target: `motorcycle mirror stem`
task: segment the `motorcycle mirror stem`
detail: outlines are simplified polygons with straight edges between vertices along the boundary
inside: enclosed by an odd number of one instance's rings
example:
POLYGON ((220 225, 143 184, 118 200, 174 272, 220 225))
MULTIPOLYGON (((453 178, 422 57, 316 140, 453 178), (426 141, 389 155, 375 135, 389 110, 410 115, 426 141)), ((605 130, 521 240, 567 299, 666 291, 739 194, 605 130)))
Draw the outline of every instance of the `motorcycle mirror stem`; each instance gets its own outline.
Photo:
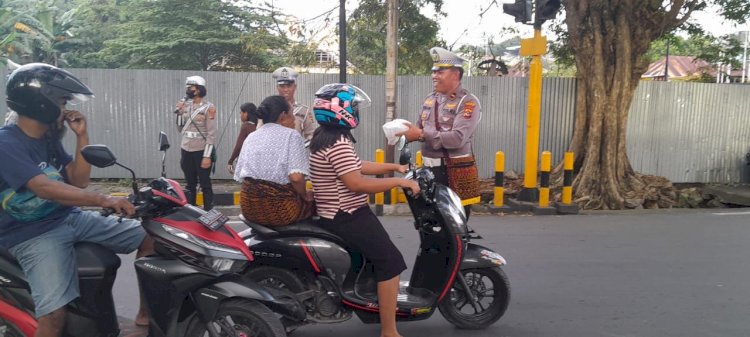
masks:
POLYGON ((135 174, 133 170, 117 162, 116 157, 106 145, 91 144, 85 146, 81 149, 81 153, 84 159, 90 164, 96 167, 102 168, 116 165, 126 169, 131 173, 132 181, 133 195, 137 197, 138 191, 135 174))
POLYGON ((168 138, 166 134, 162 131, 160 131, 159 136, 159 151, 163 152, 162 157, 162 168, 161 177, 166 177, 166 168, 165 163, 166 155, 166 151, 170 146, 168 138))
POLYGON ((137 199, 138 195, 138 188, 136 180, 136 176, 133 170, 123 165, 118 162, 115 162, 115 165, 119 166, 127 170, 131 173, 132 179, 132 184, 133 194, 137 199))

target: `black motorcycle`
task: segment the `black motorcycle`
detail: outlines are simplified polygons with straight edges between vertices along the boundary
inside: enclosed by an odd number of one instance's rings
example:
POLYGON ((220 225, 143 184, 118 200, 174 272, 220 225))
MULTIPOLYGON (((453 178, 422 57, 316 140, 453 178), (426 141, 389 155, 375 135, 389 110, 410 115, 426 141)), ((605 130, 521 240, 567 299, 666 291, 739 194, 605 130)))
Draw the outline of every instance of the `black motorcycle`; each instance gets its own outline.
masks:
MULTIPOLYGON (((136 216, 142 220, 142 226, 155 241, 156 254, 136 260, 135 265, 138 279, 150 314, 149 337, 181 336, 200 337, 245 336, 281 337, 287 336, 277 314, 304 319, 305 312, 296 299, 248 281, 240 275, 254 257, 237 233, 225 224, 229 219, 218 212, 206 212, 187 203, 184 193, 177 182, 164 178, 155 179, 149 185, 138 190, 133 171, 119 164, 108 148, 102 145, 89 145, 82 150, 83 157, 94 166, 105 167, 116 165, 126 168, 133 174, 133 194, 130 199, 136 206, 136 216)), ((81 337, 118 336, 119 328, 111 291, 120 261, 114 253, 96 244, 80 243, 76 247, 81 297, 69 304, 64 336, 81 337)), ((9 253, 0 251, 0 336, 15 337, 33 337, 37 326, 33 315, 34 307, 23 272, 9 253)), ((162 137, 160 149, 165 151, 169 147, 166 137, 162 137)), ((104 210, 102 214, 108 217, 112 210, 104 210)))
MULTIPOLYGON (((426 168, 412 169, 409 149, 402 146, 400 162, 410 166, 407 177, 418 181, 422 193, 415 196, 407 192, 407 199, 414 218, 414 227, 419 233, 420 247, 409 282, 402 282, 398 300, 397 321, 421 320, 429 318, 437 307, 447 320, 459 328, 470 329, 482 329, 497 321, 506 311, 510 297, 510 285, 507 277, 501 267, 507 263, 501 255, 489 249, 469 242, 480 237, 467 227, 465 214, 459 196, 449 188, 435 182, 433 173, 426 168)), ((353 311, 365 323, 379 322, 376 280, 367 257, 356 251, 346 251, 347 246, 340 238, 310 222, 270 228, 246 221, 249 229, 240 233, 256 257, 253 267, 244 274, 252 280, 294 294, 306 305, 307 317, 303 320, 281 319, 289 332, 306 323, 333 323, 349 319, 353 311)))

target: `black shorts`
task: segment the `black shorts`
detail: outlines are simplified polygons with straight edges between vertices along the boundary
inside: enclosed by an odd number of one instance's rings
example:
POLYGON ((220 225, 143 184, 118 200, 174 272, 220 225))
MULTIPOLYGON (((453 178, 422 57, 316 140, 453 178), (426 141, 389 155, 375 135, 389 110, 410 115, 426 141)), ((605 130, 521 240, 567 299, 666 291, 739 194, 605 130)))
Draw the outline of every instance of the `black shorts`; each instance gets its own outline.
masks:
POLYGON ((403 256, 390 239, 388 234, 369 206, 365 205, 350 214, 340 210, 333 219, 321 218, 317 223, 323 228, 340 237, 355 249, 363 253, 373 265, 377 282, 385 281, 397 276, 407 268, 403 256))

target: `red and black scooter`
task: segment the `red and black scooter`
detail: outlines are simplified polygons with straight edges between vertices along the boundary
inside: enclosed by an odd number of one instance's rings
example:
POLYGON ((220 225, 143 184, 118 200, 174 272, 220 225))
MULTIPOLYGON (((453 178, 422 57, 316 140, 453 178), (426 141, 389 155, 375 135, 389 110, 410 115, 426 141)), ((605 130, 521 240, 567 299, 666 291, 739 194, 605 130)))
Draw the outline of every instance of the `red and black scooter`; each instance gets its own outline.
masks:
MULTIPOLYGON (((219 212, 207 212, 188 204, 179 183, 162 177, 153 181, 147 186, 137 190, 134 172, 126 167, 133 175, 134 193, 131 200, 136 206, 136 216, 142 220, 142 226, 155 241, 156 254, 136 260, 135 265, 138 279, 150 313, 149 337, 184 336, 197 337, 241 336, 286 337, 278 316, 305 318, 304 310, 295 299, 247 280, 240 275, 253 259, 253 255, 234 230, 225 224, 228 219, 219 212)), ((75 337, 115 337, 120 333, 111 291, 120 261, 114 253, 96 244, 80 243, 76 247, 81 296, 67 307, 68 314, 64 336, 75 337)), ((8 251, 0 251, 0 337, 30 337, 34 335, 37 325, 34 315, 34 307, 23 272, 8 251)), ((82 150, 83 158, 96 167, 121 166, 107 147, 102 145, 89 145, 82 150)), ((164 134, 160 139, 160 149, 165 151, 169 145, 164 134)))
MULTIPOLYGON (((507 262, 499 253, 471 242, 480 237, 467 227, 465 214, 459 196, 449 188, 435 182, 434 176, 428 168, 412 169, 410 162, 411 156, 402 139, 401 165, 410 164, 410 171, 406 177, 418 181, 422 192, 417 196, 406 194, 414 219, 414 227, 419 233, 420 245, 409 282, 403 282, 398 298, 397 320, 404 321, 427 319, 438 309, 449 322, 460 328, 471 329, 485 328, 503 316, 509 303, 510 289, 508 278, 501 268, 507 262)), ((271 228, 245 221, 250 228, 240 233, 256 257, 254 268, 246 270, 246 275, 256 282, 281 289, 297 296, 306 306, 307 316, 304 320, 281 319, 288 331, 308 323, 334 323, 349 319, 353 311, 365 323, 379 322, 379 311, 375 278, 367 258, 357 251, 344 249, 348 246, 342 239, 312 223, 299 223, 288 226, 271 228)), ((358 224, 352 223, 352 231, 358 224)))

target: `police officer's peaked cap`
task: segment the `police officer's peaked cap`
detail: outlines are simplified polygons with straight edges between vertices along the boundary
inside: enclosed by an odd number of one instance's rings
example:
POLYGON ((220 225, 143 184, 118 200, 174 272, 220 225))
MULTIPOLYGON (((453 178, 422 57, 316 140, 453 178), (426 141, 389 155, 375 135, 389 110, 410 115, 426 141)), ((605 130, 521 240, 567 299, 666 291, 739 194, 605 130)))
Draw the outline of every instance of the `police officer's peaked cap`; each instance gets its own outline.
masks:
POLYGON ((291 68, 287 67, 281 67, 272 72, 272 77, 276 80, 277 84, 286 84, 295 83, 298 75, 296 71, 291 68))
POLYGON ((432 71, 443 69, 456 67, 457 68, 463 68, 463 64, 465 60, 460 57, 454 53, 443 48, 438 47, 434 47, 430 49, 430 54, 433 60, 432 71))
POLYGON ((200 76, 190 76, 186 78, 186 80, 185 84, 188 85, 195 85, 206 86, 206 82, 204 78, 200 76))

